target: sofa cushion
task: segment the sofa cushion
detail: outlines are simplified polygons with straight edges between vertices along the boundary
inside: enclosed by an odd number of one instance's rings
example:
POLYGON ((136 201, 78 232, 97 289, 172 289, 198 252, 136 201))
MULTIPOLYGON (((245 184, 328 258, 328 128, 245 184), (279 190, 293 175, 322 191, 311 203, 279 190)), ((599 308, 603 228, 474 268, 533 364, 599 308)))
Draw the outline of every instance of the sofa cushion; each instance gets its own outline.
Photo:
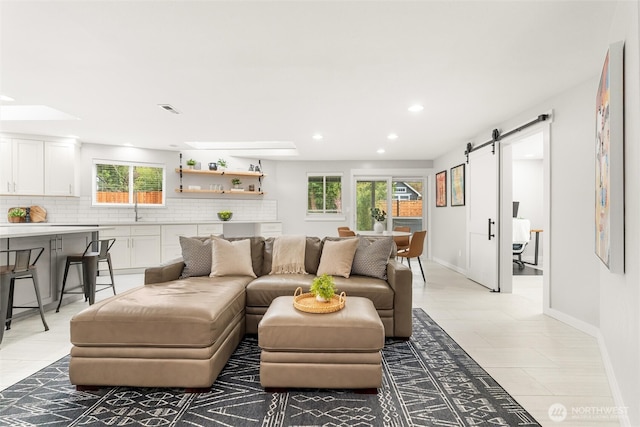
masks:
POLYGON ((210 277, 214 277, 234 275, 244 275, 254 277, 257 277, 253 270, 251 255, 251 243, 248 239, 244 239, 233 241, 212 237, 212 260, 210 277))
POLYGON ((295 291, 298 287, 302 287, 304 293, 308 292, 312 281, 317 276, 310 274, 279 274, 275 275, 266 275, 256 278, 247 285, 246 294, 247 292, 247 306, 262 307, 268 307, 275 298, 281 296, 293 296, 295 291))
POLYGON ((320 262, 316 275, 326 274, 349 278, 354 257, 359 242, 359 238, 348 238, 338 241, 326 240, 323 245, 320 262))
MULTIPOLYGON (((273 300, 280 296, 293 296, 298 287, 302 288, 303 293, 309 292, 310 284, 316 276, 308 274, 285 274, 281 275, 265 275, 251 281, 246 288, 247 307, 269 307, 273 300)), ((394 308, 394 293, 386 281, 370 277, 353 275, 349 278, 338 277, 334 278, 338 294, 344 290, 348 298, 353 295, 370 299, 377 310, 388 310, 394 308)))
POLYGON ((373 239, 367 239, 360 236, 359 243, 353 261, 351 270, 351 274, 369 276, 381 279, 386 279, 387 264, 394 245, 393 237, 385 237, 373 239))
POLYGON ((185 266, 180 277, 182 279, 194 276, 208 276, 211 272, 211 262, 212 258, 211 249, 211 239, 208 237, 203 238, 199 237, 188 237, 180 236, 179 238, 182 251, 182 256, 185 266))
POLYGON ((253 279, 246 276, 229 276, 220 278, 198 277, 139 287, 96 303, 77 314, 71 320, 71 342, 77 346, 97 346, 190 347, 200 348, 209 346, 222 336, 225 330, 237 316, 243 316, 246 303, 245 285, 253 279))
POLYGON ((264 253, 265 247, 265 239, 260 236, 255 236, 251 237, 236 237, 234 238, 228 237, 224 239, 232 242, 235 241, 249 239, 251 246, 251 257, 252 267, 254 272, 257 277, 263 274, 262 270, 263 266, 264 253))
MULTIPOLYGON (((322 248, 322 240, 317 237, 306 237, 305 254, 305 271, 310 274, 316 274, 320 259, 322 248)), ((275 238, 271 237, 264 240, 264 257, 262 271, 261 275, 265 275, 270 273, 272 269, 273 246, 275 238)))

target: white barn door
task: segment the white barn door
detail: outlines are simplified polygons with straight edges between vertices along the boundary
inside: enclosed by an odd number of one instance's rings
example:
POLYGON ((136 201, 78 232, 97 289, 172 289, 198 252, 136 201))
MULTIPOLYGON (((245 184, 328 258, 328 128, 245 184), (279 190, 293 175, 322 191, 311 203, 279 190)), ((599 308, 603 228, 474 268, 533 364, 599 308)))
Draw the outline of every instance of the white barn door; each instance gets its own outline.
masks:
POLYGON ((499 291, 500 287, 498 270, 499 266, 499 197, 499 143, 495 143, 493 149, 491 144, 476 151, 469 153, 468 176, 467 180, 469 201, 468 206, 468 262, 467 277, 472 280, 494 291, 499 291))

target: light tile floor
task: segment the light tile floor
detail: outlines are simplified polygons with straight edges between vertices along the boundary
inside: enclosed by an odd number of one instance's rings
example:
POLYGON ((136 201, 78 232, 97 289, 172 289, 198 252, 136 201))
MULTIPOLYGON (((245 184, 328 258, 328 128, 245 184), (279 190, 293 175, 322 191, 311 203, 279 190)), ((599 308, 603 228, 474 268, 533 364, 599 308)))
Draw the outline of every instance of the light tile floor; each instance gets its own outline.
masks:
MULTIPOLYGON (((543 425, 555 425, 563 427, 620 426, 617 418, 602 414, 615 409, 596 339, 542 314, 542 276, 514 276, 514 294, 490 293, 487 289, 468 280, 459 274, 434 263, 424 262, 427 284, 422 281, 418 265, 414 265, 413 295, 414 307, 422 308, 543 425), (549 407, 561 403, 567 409, 567 418, 561 422, 550 420, 549 407)), ((60 313, 46 312, 50 330, 45 333, 38 315, 15 321, 0 345, 0 390, 28 376, 69 353, 69 321, 73 314, 88 306, 83 300, 62 307, 60 313)), ((116 277, 118 293, 142 283, 142 275, 120 275, 116 277)), ((110 290, 97 293, 97 300, 110 297, 110 290)))

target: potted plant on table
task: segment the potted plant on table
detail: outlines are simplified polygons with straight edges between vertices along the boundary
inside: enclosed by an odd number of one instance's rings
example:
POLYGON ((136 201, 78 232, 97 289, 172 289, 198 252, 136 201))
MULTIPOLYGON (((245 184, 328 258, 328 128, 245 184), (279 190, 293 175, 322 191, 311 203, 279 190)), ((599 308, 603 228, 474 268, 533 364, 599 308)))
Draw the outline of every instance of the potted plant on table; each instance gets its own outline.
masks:
POLYGON ((8 218, 9 222, 14 223, 23 222, 25 218, 26 214, 25 210, 21 208, 13 208, 9 210, 8 214, 8 218))
POLYGON ((371 215, 375 222, 374 225, 374 231, 377 233, 381 233, 383 232, 385 227, 384 226, 383 222, 385 221, 386 217, 386 213, 385 211, 378 208, 379 207, 373 207, 375 208, 371 208, 371 215))
POLYGON ((310 292, 315 295, 317 301, 323 302, 327 302, 331 300, 335 294, 335 286, 334 279, 331 275, 323 274, 313 280, 310 288, 310 292))

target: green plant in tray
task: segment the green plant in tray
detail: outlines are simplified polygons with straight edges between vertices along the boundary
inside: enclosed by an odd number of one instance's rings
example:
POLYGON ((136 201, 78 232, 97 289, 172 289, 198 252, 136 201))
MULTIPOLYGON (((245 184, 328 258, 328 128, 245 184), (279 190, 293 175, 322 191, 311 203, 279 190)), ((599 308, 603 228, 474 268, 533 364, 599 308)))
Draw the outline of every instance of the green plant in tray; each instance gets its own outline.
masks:
POLYGON ((331 299, 335 294, 335 286, 334 279, 331 275, 323 274, 313 280, 310 288, 310 292, 314 294, 317 298, 319 297, 327 301, 331 300, 331 299))
POLYGON ((21 218, 26 216, 26 212, 24 209, 20 208, 13 208, 8 212, 8 216, 14 218, 21 218))

